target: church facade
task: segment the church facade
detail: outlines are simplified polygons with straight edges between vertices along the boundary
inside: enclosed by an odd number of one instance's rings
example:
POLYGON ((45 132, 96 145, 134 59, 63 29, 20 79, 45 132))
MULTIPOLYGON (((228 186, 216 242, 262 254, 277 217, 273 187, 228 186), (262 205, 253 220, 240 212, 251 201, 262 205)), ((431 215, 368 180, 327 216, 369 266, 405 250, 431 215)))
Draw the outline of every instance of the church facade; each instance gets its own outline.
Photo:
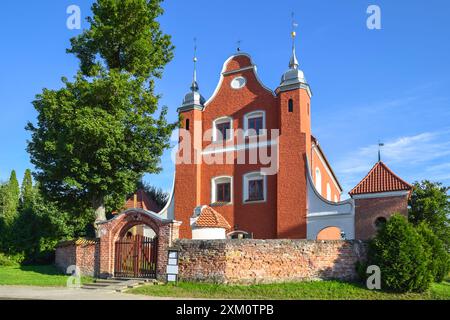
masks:
POLYGON ((207 101, 200 93, 195 70, 191 90, 185 97, 179 110, 182 120, 173 191, 169 204, 160 214, 180 222, 180 238, 209 238, 236 237, 263 239, 353 239, 370 237, 380 220, 394 213, 390 208, 405 213, 408 198, 411 187, 405 182, 395 184, 389 179, 392 175, 399 179, 383 164, 382 168, 390 174, 381 174, 376 183, 389 185, 380 191, 371 184, 357 194, 352 194, 350 199, 341 202, 342 187, 316 137, 312 135, 311 123, 312 103, 312 91, 299 65, 293 45, 289 68, 283 75, 279 86, 274 91, 265 86, 258 77, 256 66, 248 54, 239 52, 227 59, 224 63, 219 82, 212 96, 207 101), (384 211, 385 202, 376 199, 389 198, 394 205, 384 211), (358 227, 357 223, 364 223, 366 227, 358 227), (365 215, 366 219, 361 219, 358 215, 365 215))

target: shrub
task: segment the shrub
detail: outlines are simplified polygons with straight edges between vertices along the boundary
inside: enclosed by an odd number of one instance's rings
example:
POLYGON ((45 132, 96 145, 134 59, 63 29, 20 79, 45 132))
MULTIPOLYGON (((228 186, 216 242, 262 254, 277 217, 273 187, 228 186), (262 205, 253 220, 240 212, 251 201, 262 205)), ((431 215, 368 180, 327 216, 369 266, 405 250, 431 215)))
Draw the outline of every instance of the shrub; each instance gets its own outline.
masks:
POLYGON ((425 250, 430 254, 431 258, 430 264, 429 268, 431 269, 433 274, 433 278, 435 282, 442 282, 447 275, 450 271, 450 257, 448 253, 445 249, 445 245, 426 223, 423 222, 417 226, 416 230, 422 237, 424 241, 425 250))
POLYGON ((424 248, 424 242, 423 238, 407 220, 405 217, 399 214, 394 214, 388 221, 379 231, 376 237, 370 242, 369 246, 368 259, 369 265, 376 265, 380 267, 382 288, 392 291, 401 292, 422 292, 428 289, 433 278, 433 271, 429 268, 430 262, 430 256, 424 248))
POLYGON ((22 262, 24 259, 24 258, 23 254, 7 255, 3 254, 5 253, 0 253, 0 266, 19 266, 22 262))

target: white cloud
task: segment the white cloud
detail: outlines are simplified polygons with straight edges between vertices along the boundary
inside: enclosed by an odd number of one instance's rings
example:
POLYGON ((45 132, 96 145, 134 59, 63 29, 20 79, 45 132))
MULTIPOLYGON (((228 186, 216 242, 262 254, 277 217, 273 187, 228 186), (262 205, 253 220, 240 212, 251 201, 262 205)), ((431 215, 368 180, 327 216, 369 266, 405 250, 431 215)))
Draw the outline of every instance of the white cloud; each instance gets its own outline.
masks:
MULTIPOLYGON (((426 132, 411 136, 406 136, 400 137, 384 142, 384 146, 381 150, 382 160, 390 166, 394 166, 403 170, 399 174, 414 180, 426 179, 442 181, 450 179, 450 130, 442 130, 444 131, 426 132)), ((373 144, 368 146, 362 147, 355 152, 339 161, 336 166, 336 171, 342 182, 344 189, 349 190, 365 176, 377 160, 378 144, 373 144)))

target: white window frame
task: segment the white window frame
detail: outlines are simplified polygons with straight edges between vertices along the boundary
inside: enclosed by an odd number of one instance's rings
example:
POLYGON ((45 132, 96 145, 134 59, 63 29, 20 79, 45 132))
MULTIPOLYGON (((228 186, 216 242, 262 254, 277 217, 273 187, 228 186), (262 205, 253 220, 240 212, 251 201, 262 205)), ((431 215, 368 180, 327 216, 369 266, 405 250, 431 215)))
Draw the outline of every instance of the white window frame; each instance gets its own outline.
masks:
POLYGON ((234 135, 233 126, 233 118, 231 117, 225 116, 215 119, 213 122, 212 133, 212 141, 215 142, 229 141, 233 140, 234 135), (218 140, 218 132, 216 126, 216 125, 224 123, 227 123, 227 121, 230 125, 229 134, 229 138, 227 139, 218 140))
POLYGON ((253 136, 262 136, 266 135, 267 131, 266 124, 266 114, 264 110, 257 110, 251 112, 244 115, 244 136, 246 137, 250 136, 249 131, 248 120, 254 118, 258 118, 262 116, 262 128, 260 131, 259 135, 250 135, 253 136))
POLYGON ((229 182, 230 184, 230 202, 225 205, 232 204, 233 204, 233 177, 231 176, 227 176, 223 175, 225 176, 218 176, 211 179, 211 204, 217 203, 216 196, 216 189, 217 184, 219 184, 229 182))
POLYGON ((331 187, 329 183, 327 183, 326 188, 326 192, 327 192, 326 196, 327 200, 331 202, 332 200, 332 194, 331 187))
POLYGON ((246 204, 259 203, 266 202, 267 200, 267 176, 262 174, 259 170, 254 172, 250 172, 244 175, 243 178, 243 203, 246 204), (263 182, 263 200, 259 200, 251 201, 253 200, 248 200, 249 195, 248 192, 248 187, 249 181, 257 180, 261 180, 262 178, 263 182))
POLYGON ((322 177, 321 172, 319 168, 320 167, 316 167, 315 172, 315 186, 318 193, 322 196, 322 177))

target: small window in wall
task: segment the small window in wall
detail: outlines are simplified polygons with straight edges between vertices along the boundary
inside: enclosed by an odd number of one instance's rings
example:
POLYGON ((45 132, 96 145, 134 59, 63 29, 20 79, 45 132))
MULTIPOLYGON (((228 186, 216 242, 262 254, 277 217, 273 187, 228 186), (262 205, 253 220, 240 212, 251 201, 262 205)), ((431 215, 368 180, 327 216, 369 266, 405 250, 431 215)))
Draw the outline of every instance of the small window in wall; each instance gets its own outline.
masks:
POLYGON ((190 120, 188 119, 186 119, 185 129, 189 131, 190 129, 190 120))
POLYGON ((266 128, 265 127, 265 112, 263 111, 257 111, 245 115, 244 118, 244 125, 245 135, 249 136, 254 135, 259 135, 264 134, 266 128))
POLYGON ((326 188, 328 189, 326 190, 327 194, 327 200, 330 201, 332 200, 331 192, 331 188, 329 183, 328 182, 326 188))
POLYGON ((387 221, 385 217, 378 217, 375 221, 375 226, 377 230, 378 231, 385 225, 387 221))
POLYGON ((232 177, 227 177, 223 176, 225 177, 218 177, 213 179, 212 182, 212 189, 211 200, 212 204, 217 205, 221 205, 228 204, 232 202, 232 177))
POLYGON ((288 112, 292 113, 293 112, 294 104, 292 99, 289 99, 288 104, 288 112))
POLYGON ((213 123, 213 141, 218 141, 231 140, 232 138, 232 118, 226 117, 222 118, 220 118, 215 120, 213 123))
POLYGON ((315 173, 315 184, 317 192, 322 195, 322 186, 321 173, 319 168, 316 168, 315 173))
POLYGON ((245 203, 253 202, 266 201, 266 176, 262 176, 260 172, 255 172, 253 173, 249 173, 244 175, 243 198, 245 203))

